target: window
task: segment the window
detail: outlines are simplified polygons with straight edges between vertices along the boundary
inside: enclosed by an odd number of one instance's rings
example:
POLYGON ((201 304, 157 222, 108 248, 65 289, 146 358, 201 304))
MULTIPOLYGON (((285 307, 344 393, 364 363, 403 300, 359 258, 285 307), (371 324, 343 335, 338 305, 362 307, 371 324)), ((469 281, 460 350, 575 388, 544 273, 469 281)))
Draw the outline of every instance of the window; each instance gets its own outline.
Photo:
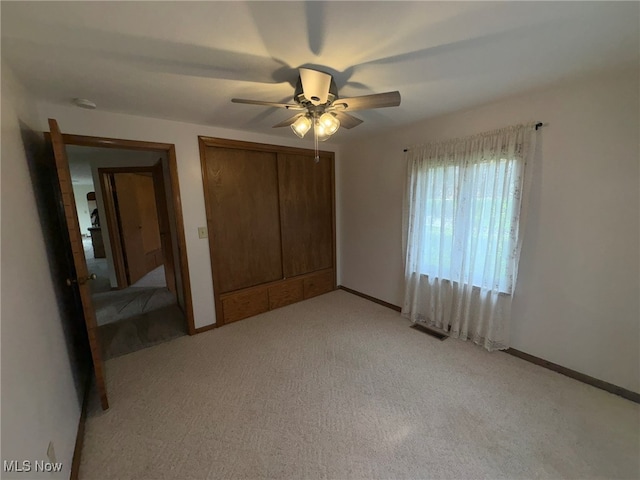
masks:
POLYGON ((502 158, 498 160, 481 161, 454 166, 445 164, 425 166, 418 172, 418 183, 422 187, 418 193, 416 213, 422 217, 417 268, 419 273, 432 277, 494 290, 505 293, 512 293, 514 263, 512 259, 516 240, 518 195, 521 172, 521 161, 502 158))
POLYGON ((450 336, 471 340, 491 350, 508 348, 511 308, 516 281, 524 220, 520 213, 527 210, 527 195, 532 179, 532 166, 536 156, 536 125, 531 122, 466 137, 429 143, 409 149, 407 156, 408 171, 403 226, 405 253, 405 290, 402 314, 415 322, 423 322, 448 331, 450 336))

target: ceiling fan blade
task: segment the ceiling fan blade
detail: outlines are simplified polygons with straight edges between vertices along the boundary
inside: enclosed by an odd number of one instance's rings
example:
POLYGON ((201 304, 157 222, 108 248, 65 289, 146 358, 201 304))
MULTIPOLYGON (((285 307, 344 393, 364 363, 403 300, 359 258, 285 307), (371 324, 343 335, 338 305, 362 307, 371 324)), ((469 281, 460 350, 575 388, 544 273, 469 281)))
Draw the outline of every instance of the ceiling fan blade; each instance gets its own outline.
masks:
POLYGON ((314 105, 320 105, 327 102, 332 78, 329 74, 311 69, 303 68, 299 68, 299 71, 304 97, 310 101, 314 105))
POLYGON ((394 92, 389 92, 346 98, 340 98, 334 101, 332 106, 346 105, 344 109, 349 111, 371 109, 389 107, 400 106, 401 98, 399 91, 392 91, 394 92))
POLYGON ((249 104, 256 105, 273 107, 282 108, 293 110, 304 110, 303 106, 295 104, 286 104, 274 102, 270 102, 255 100, 243 99, 233 98, 230 100, 234 103, 249 104))
POLYGON ((273 126, 272 128, 276 128, 290 126, 301 116, 305 114, 301 113, 287 119, 273 126))
POLYGON ((346 113, 339 111, 334 111, 332 112, 340 122, 341 127, 348 129, 353 128, 364 122, 360 119, 346 113))

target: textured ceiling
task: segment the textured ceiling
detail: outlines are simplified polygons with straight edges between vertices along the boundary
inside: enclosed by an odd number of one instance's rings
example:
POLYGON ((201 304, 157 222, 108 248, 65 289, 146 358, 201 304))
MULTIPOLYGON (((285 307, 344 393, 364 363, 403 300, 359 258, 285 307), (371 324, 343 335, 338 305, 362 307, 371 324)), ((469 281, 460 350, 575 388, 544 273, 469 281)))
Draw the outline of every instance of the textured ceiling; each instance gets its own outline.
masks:
MULTIPOLYGON (((73 97, 90 98, 100 109, 289 136, 290 130, 270 127, 291 115, 284 110, 229 103, 232 96, 280 102, 291 100, 298 66, 312 66, 333 74, 342 97, 398 90, 403 94, 401 107, 355 113, 366 122, 357 128, 358 133, 369 133, 484 103, 590 72, 639 64, 639 4, 635 2, 163 2, 2 2, 2 57, 37 98, 67 105, 73 97)), ((353 131, 340 130, 333 141, 345 141, 353 131)))

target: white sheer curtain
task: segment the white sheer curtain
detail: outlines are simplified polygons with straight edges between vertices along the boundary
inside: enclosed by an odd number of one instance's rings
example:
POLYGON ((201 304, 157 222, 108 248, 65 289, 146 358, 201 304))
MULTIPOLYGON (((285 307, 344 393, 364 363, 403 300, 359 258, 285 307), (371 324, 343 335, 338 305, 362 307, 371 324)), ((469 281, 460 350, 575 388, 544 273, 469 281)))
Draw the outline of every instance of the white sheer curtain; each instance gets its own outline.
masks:
POLYGON ((405 267, 405 295, 402 314, 415 322, 421 322, 449 331, 451 336, 473 341, 491 350, 508 348, 511 305, 516 280, 528 190, 534 156, 536 135, 534 124, 515 126, 466 138, 429 144, 408 149, 408 172, 404 215, 405 267))

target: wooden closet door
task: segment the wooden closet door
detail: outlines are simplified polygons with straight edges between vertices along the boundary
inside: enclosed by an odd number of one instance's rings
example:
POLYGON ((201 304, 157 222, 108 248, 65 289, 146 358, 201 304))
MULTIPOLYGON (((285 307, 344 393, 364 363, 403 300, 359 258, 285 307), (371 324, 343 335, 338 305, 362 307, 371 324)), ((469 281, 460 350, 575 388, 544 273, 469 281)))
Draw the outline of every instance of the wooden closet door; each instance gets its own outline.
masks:
POLYGON ((280 197, 280 211, 284 277, 290 277, 333 267, 333 159, 322 155, 318 164, 314 162, 313 156, 305 155, 278 153, 278 174, 280 197))
POLYGON ((215 287, 220 294, 276 280, 282 279, 282 259, 279 220, 277 158, 276 153, 218 147, 206 147, 205 169, 208 195, 207 199, 210 215, 210 241, 213 258, 215 287))

